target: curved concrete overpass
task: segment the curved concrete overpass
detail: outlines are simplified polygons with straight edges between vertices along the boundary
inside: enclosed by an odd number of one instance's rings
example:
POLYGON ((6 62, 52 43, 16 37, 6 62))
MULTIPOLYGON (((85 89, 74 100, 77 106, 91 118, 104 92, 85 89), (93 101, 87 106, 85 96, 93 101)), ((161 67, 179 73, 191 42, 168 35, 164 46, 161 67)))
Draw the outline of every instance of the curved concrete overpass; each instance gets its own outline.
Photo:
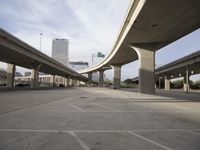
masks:
MULTIPOLYGON (((153 94, 155 92, 154 85, 154 70, 155 60, 154 55, 156 51, 165 46, 188 34, 192 32, 200 27, 200 1, 198 0, 190 0, 192 1, 184 0, 169 1, 163 0, 132 0, 129 5, 125 18, 119 33, 115 42, 109 54, 103 61, 98 64, 87 69, 82 70, 78 73, 87 73, 89 74, 98 70, 100 74, 99 77, 101 78, 103 77, 102 72, 112 67, 114 70, 114 88, 119 88, 121 72, 121 66, 136 60, 139 59, 139 68, 140 92, 143 93, 153 94)), ((102 79, 98 79, 101 86, 102 84, 102 79)))

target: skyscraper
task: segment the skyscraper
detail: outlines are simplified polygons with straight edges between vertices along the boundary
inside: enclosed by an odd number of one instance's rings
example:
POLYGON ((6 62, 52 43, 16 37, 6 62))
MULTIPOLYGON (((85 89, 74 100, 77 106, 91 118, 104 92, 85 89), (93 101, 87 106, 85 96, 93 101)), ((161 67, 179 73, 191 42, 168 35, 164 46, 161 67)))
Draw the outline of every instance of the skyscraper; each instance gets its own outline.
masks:
POLYGON ((61 63, 66 66, 69 66, 69 40, 67 39, 54 39, 52 42, 52 58, 53 58, 61 63))

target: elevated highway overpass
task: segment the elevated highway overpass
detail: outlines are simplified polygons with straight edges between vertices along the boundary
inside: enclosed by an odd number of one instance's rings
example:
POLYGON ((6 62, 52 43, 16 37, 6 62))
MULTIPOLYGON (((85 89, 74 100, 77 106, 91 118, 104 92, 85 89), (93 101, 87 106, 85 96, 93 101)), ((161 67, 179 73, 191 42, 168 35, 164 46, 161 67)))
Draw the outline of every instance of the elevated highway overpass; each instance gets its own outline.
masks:
POLYGON ((41 52, 22 41, 9 33, 1 28, 0 29, 0 61, 8 63, 8 67, 7 72, 8 73, 7 78, 7 87, 13 87, 14 85, 15 65, 20 66, 25 68, 32 69, 32 76, 31 87, 33 88, 37 88, 38 86, 38 80, 39 72, 42 72, 48 74, 54 75, 58 75, 69 79, 65 81, 69 82, 70 78, 82 81, 87 81, 88 79, 84 76, 69 68, 63 65, 57 61, 41 52))
MULTIPOLYGON (((170 79, 178 78, 180 77, 184 77, 184 91, 188 92, 189 90, 189 81, 190 75, 200 74, 200 50, 198 51, 186 56, 179 59, 170 63, 158 68, 155 70, 155 74, 156 78, 159 82, 160 84, 160 80, 164 79, 165 81, 165 90, 169 90, 170 88, 170 79)), ((159 86, 160 88, 160 85, 159 86)))
POLYGON ((120 88, 121 72, 121 66, 129 63, 139 59, 139 89, 140 93, 154 94, 155 92, 154 86, 155 82, 154 68, 155 64, 155 52, 161 48, 192 32, 200 27, 200 1, 196 0, 190 0, 192 1, 184 0, 169 1, 163 0, 132 0, 128 8, 126 15, 119 33, 110 52, 106 58, 102 62, 87 69, 82 70, 78 73, 88 73, 90 81, 90 73, 98 71, 99 73, 99 85, 102 86, 103 80, 103 73, 105 70, 113 68, 114 72, 113 83, 114 81, 114 88, 120 88))
MULTIPOLYGON (((200 74, 200 50, 197 51, 179 59, 155 69, 155 77, 159 84, 159 88, 161 87, 160 82, 161 84, 161 80, 165 79, 165 90, 169 90, 170 88, 170 79, 184 77, 184 91, 188 92, 189 90, 189 79, 191 75, 200 74)), ((132 79, 134 80, 132 81, 136 82, 140 79, 137 77, 136 77, 132 79)))

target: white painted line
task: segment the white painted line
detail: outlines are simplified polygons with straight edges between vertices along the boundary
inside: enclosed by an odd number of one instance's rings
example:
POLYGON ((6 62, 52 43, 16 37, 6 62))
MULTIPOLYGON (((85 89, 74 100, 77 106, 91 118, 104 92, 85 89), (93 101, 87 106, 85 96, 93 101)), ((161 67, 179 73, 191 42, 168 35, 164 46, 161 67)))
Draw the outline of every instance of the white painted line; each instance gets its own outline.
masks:
MULTIPOLYGON (((103 108, 109 109, 112 111, 103 111, 95 110, 91 110, 85 111, 87 110, 81 109, 82 108, 76 106, 72 104, 68 104, 70 105, 74 108, 79 110, 80 111, 66 111, 70 113, 71 112, 71 113, 78 112, 82 111, 80 112, 91 113, 89 112, 97 113, 101 113, 99 112, 106 113, 139 113, 137 112, 142 113, 178 113, 187 112, 185 111, 144 111, 140 110, 142 111, 136 111, 138 110, 134 111, 129 111, 117 110, 113 110, 116 108, 113 108, 105 106, 105 107, 101 105, 102 106, 98 105, 103 108)), ((200 113, 200 112, 194 111, 186 111, 189 113, 200 113)), ((48 111, 58 111, 56 110, 45 110, 48 111)))
POLYGON ((0 129, 0 132, 30 132, 45 133, 58 133, 59 132, 68 133, 68 131, 62 130, 39 130, 25 129, 0 129))
POLYGON ((59 133, 57 132, 67 133, 71 132, 76 133, 84 133, 82 132, 87 133, 104 133, 119 132, 126 132, 126 133, 132 130, 40 130, 24 129, 0 129, 0 132, 29 132, 44 133, 59 133))
POLYGON ((170 132, 187 131, 193 132, 197 133, 194 131, 200 131, 200 129, 151 129, 153 130, 149 129, 145 130, 146 129, 136 130, 44 130, 40 129, 42 130, 32 129, 0 129, 0 132, 36 132, 41 133, 45 132, 50 133, 48 132, 56 133, 61 132, 65 133, 72 132, 76 133, 80 132, 95 133, 99 133, 103 132, 107 133, 114 132, 134 132, 136 134, 135 132, 170 132))
POLYGON ((74 137, 74 138, 84 150, 92 150, 78 137, 74 132, 70 132, 68 133, 74 137))
POLYGON ((79 108, 80 107, 73 105, 75 104, 69 104, 69 105, 78 110, 82 112, 88 112, 83 109, 79 108))
MULTIPOLYGON (((131 130, 134 132, 175 132, 182 131, 186 131, 187 129, 142 129, 140 130, 131 130)), ((199 130, 197 129, 188 129, 190 130, 199 130)))
POLYGON ((102 105, 104 104, 95 103, 95 105, 97 105, 103 108, 113 110, 111 111, 122 112, 119 110, 108 106, 102 105))
POLYGON ((145 137, 135 133, 132 131, 127 132, 135 136, 148 142, 158 146, 166 150, 172 150, 172 149, 163 145, 156 142, 145 137))
POLYGON ((200 135, 200 133, 194 131, 186 130, 185 129, 186 132, 197 135, 200 135))
POLYGON ((123 132, 126 133, 130 131, 128 130, 75 130, 72 132, 77 133, 118 133, 123 132))

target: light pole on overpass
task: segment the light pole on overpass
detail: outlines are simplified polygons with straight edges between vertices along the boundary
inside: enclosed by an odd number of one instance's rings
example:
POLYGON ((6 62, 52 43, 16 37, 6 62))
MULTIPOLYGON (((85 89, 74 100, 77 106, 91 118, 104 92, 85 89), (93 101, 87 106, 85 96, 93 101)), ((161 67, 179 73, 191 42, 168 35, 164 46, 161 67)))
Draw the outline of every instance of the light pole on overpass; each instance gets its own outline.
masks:
POLYGON ((41 52, 41 47, 42 37, 43 33, 40 33, 40 45, 39 49, 41 52))

